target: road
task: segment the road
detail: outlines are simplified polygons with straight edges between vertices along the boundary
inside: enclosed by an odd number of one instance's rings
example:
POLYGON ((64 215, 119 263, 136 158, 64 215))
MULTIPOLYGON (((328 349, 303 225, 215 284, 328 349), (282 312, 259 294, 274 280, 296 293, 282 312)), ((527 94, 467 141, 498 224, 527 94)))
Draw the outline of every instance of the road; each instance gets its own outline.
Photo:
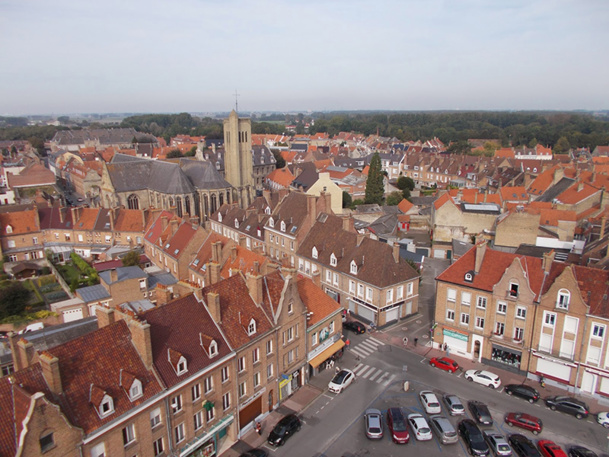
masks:
MULTIPOLYGON (((369 441, 364 434, 363 412, 371 406, 385 412, 389 406, 399 406, 406 412, 424 412, 418 398, 418 392, 424 389, 431 389, 439 395, 450 393, 458 395, 464 403, 474 399, 486 402, 495 420, 494 429, 504 434, 521 433, 536 441, 537 437, 526 431, 507 426, 503 421, 505 413, 513 411, 526 412, 542 419, 544 426, 541 438, 550 439, 566 447, 575 444, 585 445, 600 454, 607 449, 607 431, 594 422, 594 417, 580 421, 571 416, 549 410, 541 401, 534 405, 522 400, 508 396, 502 389, 494 390, 465 380, 461 371, 452 374, 430 367, 427 359, 417 354, 383 343, 372 335, 352 336, 351 350, 343 357, 342 366, 353 369, 357 376, 356 382, 338 396, 326 391, 301 414, 303 422, 302 430, 287 441, 285 445, 277 449, 269 449, 269 455, 303 457, 356 457, 372 455, 393 456, 415 453, 426 456, 468 456, 461 439, 458 444, 444 446, 439 443, 435 436, 432 441, 418 442, 412 438, 408 445, 397 445, 393 443, 385 430, 385 437, 378 441, 369 441), (405 380, 409 381, 410 389, 405 393, 403 384, 405 380)), ((460 419, 448 417, 455 427, 460 419)))

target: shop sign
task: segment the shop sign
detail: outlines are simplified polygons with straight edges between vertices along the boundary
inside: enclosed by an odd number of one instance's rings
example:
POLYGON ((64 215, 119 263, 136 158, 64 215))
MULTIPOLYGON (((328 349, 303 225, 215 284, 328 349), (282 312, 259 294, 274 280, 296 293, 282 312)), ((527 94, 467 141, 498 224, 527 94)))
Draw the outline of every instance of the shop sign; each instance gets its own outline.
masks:
POLYGON ((450 337, 464 341, 468 341, 469 337, 468 335, 458 331, 446 328, 443 328, 443 334, 450 337))

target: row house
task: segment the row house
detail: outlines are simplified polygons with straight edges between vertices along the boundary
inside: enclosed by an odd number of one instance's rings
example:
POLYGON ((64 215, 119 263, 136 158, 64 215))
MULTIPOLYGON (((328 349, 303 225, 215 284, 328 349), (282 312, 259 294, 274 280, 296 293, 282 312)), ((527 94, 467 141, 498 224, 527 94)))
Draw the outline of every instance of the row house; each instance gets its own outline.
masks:
MULTIPOLYGON (((208 225, 211 230, 233 240, 235 243, 244 245, 247 249, 258 251, 265 252, 264 235, 264 227, 266 222, 272 211, 271 206, 264 202, 259 208, 255 207, 250 207, 245 210, 240 208, 235 204, 225 204, 215 213, 211 215, 208 225)), ((255 200, 264 200, 264 198, 260 197, 255 200)))
POLYGON ((7 257, 9 262, 26 261, 45 258, 43 236, 39 214, 37 208, 27 210, 15 212, 0 213, 0 230, 1 238, 0 243, 2 255, 7 257))
POLYGON ((417 312, 419 295, 419 275, 406 260, 399 256, 399 247, 396 243, 393 247, 385 243, 368 238, 356 233, 351 224, 352 219, 321 213, 297 251, 299 272, 305 276, 314 278, 318 274, 321 288, 345 309, 378 326, 382 326, 417 312))

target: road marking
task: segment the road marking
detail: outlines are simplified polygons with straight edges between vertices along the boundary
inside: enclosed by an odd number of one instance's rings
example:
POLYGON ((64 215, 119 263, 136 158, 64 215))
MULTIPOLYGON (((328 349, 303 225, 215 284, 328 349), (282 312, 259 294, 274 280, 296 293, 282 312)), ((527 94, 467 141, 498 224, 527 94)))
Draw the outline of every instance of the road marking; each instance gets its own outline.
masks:
POLYGON ((367 369, 368 369, 369 365, 365 365, 359 364, 355 369, 354 367, 353 372, 359 375, 359 374, 367 369))
POLYGON ((378 375, 382 373, 382 371, 383 370, 379 369, 370 377, 370 381, 373 381, 378 375))
POLYGON ((369 351, 374 352, 378 350, 378 347, 374 345, 370 344, 365 341, 362 341, 358 346, 358 348, 369 350, 369 351))
POLYGON ((370 367, 370 369, 366 371, 366 374, 362 373, 359 375, 365 379, 369 377, 368 376, 376 370, 376 368, 374 367, 370 367))
POLYGON ((504 388, 503 387, 497 392, 502 393, 504 389, 504 388))
POLYGON ((375 351, 371 351, 367 348, 363 347, 360 345, 359 345, 352 349, 356 350, 354 351, 358 351, 361 353, 365 354, 365 356, 369 356, 373 352, 375 351))
POLYGON ((423 363, 427 361, 427 359, 426 358, 422 358, 420 361, 420 363, 423 363))
POLYGON ((388 372, 384 372, 382 376, 378 378, 379 379, 375 382, 379 383, 383 382, 385 377, 389 375, 389 373, 388 372))
POLYGON ((392 375, 381 385, 385 386, 389 385, 396 377, 396 375, 394 374, 392 375))
POLYGON ((369 357, 367 356, 371 354, 369 354, 366 352, 361 352, 356 348, 352 348, 351 351, 355 354, 361 358, 364 358, 369 357))
MULTIPOLYGON (((331 400, 332 400, 336 397, 332 396, 331 396, 327 394, 323 394, 325 397, 330 399, 331 400)), ((327 402, 326 404, 328 404, 327 402)))
POLYGON ((378 344, 379 345, 385 345, 385 343, 373 337, 369 337, 368 340, 372 340, 378 344))
POLYGON ((463 374, 463 373, 464 372, 460 372, 460 374, 456 377, 461 378, 463 374))

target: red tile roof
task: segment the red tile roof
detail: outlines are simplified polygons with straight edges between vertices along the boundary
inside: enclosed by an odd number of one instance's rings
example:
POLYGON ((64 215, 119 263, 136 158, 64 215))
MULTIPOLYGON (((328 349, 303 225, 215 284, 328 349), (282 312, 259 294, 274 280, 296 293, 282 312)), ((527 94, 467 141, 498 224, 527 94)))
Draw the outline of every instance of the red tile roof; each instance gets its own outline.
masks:
POLYGON ((298 290, 300 297, 310 314, 307 323, 308 326, 312 326, 325 319, 342 309, 341 305, 339 304, 322 290, 312 282, 312 279, 302 277, 297 280, 298 290))

